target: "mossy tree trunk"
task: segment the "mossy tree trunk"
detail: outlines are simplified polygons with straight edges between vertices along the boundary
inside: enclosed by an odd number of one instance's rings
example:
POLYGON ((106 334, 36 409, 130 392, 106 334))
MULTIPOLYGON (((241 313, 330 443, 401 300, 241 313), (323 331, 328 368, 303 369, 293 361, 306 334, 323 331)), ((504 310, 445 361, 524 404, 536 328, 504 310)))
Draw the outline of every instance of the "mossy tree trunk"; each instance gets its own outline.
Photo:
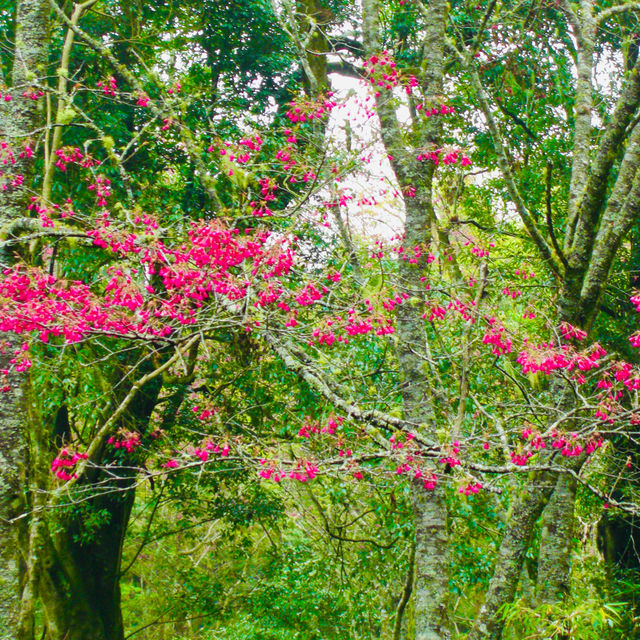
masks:
MULTIPOLYGON (((0 640, 12 640, 18 637, 19 604, 24 572, 24 560, 20 551, 25 543, 28 505, 26 499, 26 472, 28 461, 27 415, 25 393, 25 375, 14 373, 0 385, 9 389, 0 393, 0 640)), ((26 214, 29 196, 26 186, 30 184, 34 170, 33 161, 26 156, 20 157, 19 151, 26 144, 33 144, 34 133, 43 121, 39 103, 23 96, 23 91, 37 78, 46 75, 49 7, 46 0, 19 0, 16 6, 15 21, 15 40, 9 92, 12 99, 0 105, 0 139, 8 143, 15 152, 16 163, 2 169, 24 177, 23 185, 0 190, 0 230, 4 231, 7 225, 26 214)), ((3 348, 0 354, 0 370, 9 369, 11 359, 22 343, 16 336, 3 336, 3 348)), ((6 267, 12 260, 11 249, 3 244, 0 248, 0 262, 6 267)))
POLYGON ((441 483, 432 491, 428 492, 417 482, 412 492, 412 504, 414 516, 415 538, 415 574, 413 591, 415 640, 439 640, 450 637, 450 630, 448 612, 450 560, 447 524, 447 507, 444 487, 441 483))
POLYGON ((135 495, 132 485, 136 479, 124 476, 114 483, 115 493, 91 499, 80 513, 62 514, 42 530, 38 552, 40 566, 39 597, 44 614, 47 637, 51 640, 123 640, 124 633, 120 602, 119 576, 123 541, 135 495), (83 519, 94 517, 104 521, 89 532, 83 519))
POLYGON ((553 603, 564 598, 570 592, 570 575, 574 528, 574 518, 576 490, 576 479, 566 474, 561 474, 558 478, 552 495, 543 513, 540 532, 540 549, 538 557, 536 588, 536 599, 541 603, 553 603))
MULTIPOLYGON (((29 554, 30 580, 35 583, 30 596, 33 602, 24 604, 33 606, 37 596, 43 612, 44 637, 48 640, 118 640, 124 639, 120 585, 122 550, 138 479, 133 459, 125 462, 112 460, 108 451, 102 454, 101 465, 109 465, 107 470, 88 470, 71 492, 69 503, 44 505, 46 509, 37 512, 32 519, 29 554)), ((145 433, 161 387, 161 380, 154 380, 136 393, 129 408, 115 427, 145 433)), ((50 433, 45 433, 48 453, 54 445, 50 433)))
MULTIPOLYGON (((403 193, 413 190, 413 196, 404 199, 406 213, 403 244, 408 252, 416 251, 420 256, 415 264, 400 260, 399 275, 403 289, 409 296, 409 302, 399 308, 397 318, 398 344, 396 350, 401 377, 401 392, 405 418, 417 424, 423 438, 436 440, 432 383, 423 357, 427 341, 423 318, 427 248, 431 240, 432 229, 436 221, 433 188, 435 164, 417 162, 415 150, 403 137, 395 109, 393 95, 389 92, 376 96, 376 109, 379 117, 382 139, 397 181, 403 193)), ((415 538, 415 576, 413 590, 415 640, 442 640, 452 636, 447 611, 449 588, 450 557, 447 526, 448 514, 444 488, 440 482, 434 490, 426 490, 421 482, 417 481, 411 485, 415 538)), ((443 0, 434 0, 428 4, 422 48, 423 54, 419 75, 420 87, 426 104, 441 103, 443 94, 447 3, 443 0)), ((379 5, 377 0, 364 0, 363 5, 363 31, 364 49, 367 56, 380 53, 379 5)), ((420 125, 418 147, 422 149, 436 149, 441 147, 442 125, 440 118, 430 118, 420 125)))
POLYGON ((555 485, 555 474, 543 473, 533 476, 511 507, 508 517, 508 524, 499 551, 493 576, 482 606, 468 640, 501 640, 504 628, 502 613, 503 607, 514 600, 526 553, 534 527, 555 485))
MULTIPOLYGON (((598 147, 593 149, 592 95, 593 67, 597 28, 593 2, 584 0, 576 12, 576 5, 565 3, 565 15, 577 44, 578 60, 578 80, 576 84, 574 140, 571 183, 561 252, 550 246, 520 194, 509 159, 509 153, 478 73, 471 70, 472 83, 486 117, 507 189, 528 233, 557 277, 561 292, 556 309, 556 323, 568 322, 590 332, 614 261, 623 240, 638 217, 640 210, 640 129, 636 121, 640 99, 640 65, 637 60, 626 76, 617 102, 598 134, 598 147)), ((515 597, 522 559, 537 520, 549 497, 555 491, 542 524, 545 533, 540 558, 541 580, 548 580, 550 584, 538 586, 538 597, 543 601, 553 601, 566 590, 568 583, 570 537, 572 533, 574 490, 569 479, 551 475, 539 487, 540 478, 534 478, 514 503, 485 602, 469 639, 500 638, 502 634, 501 609, 515 597), (552 566, 554 560, 560 564, 552 566)), ((571 392, 565 384, 567 393, 561 393, 556 409, 562 413, 571 408, 571 392)), ((563 462, 575 471, 580 468, 581 460, 563 462)))

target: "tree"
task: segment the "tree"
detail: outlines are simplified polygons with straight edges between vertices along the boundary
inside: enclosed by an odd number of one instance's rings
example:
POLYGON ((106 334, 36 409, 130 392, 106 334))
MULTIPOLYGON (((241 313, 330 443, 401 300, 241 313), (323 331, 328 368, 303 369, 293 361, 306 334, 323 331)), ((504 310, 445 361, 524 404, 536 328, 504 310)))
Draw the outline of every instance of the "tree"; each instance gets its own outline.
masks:
MULTIPOLYGON (((29 374, 35 392, 29 422, 29 483, 28 536, 20 543, 26 562, 21 594, 22 637, 31 638, 40 606, 47 637, 123 637, 119 584, 122 547, 139 478, 226 468, 230 461, 269 481, 311 482, 321 473, 384 482, 390 474, 406 480, 412 494, 415 557, 393 627, 399 635, 410 591, 416 639, 452 637, 450 586, 452 489, 467 496, 483 490, 515 491, 492 581, 470 637, 501 637, 504 607, 515 598, 524 558, 546 503, 538 565, 538 600, 552 604, 566 588, 576 482, 621 511, 637 508, 589 473, 585 460, 599 456, 602 444, 633 435, 637 371, 593 341, 609 273, 637 216, 635 119, 640 93, 634 61, 621 87, 602 90, 601 132, 590 121, 597 25, 624 11, 566 7, 530 11, 491 4, 478 22, 477 9, 440 3, 384 5, 366 0, 361 19, 346 7, 315 4, 256 6, 274 36, 277 19, 298 54, 299 72, 285 59, 282 83, 264 77, 271 60, 215 59, 218 34, 236 34, 227 21, 204 25, 202 58, 178 78, 165 76, 189 62, 179 39, 199 22, 188 12, 171 27, 176 43, 154 48, 131 29, 124 40, 108 36, 94 2, 76 5, 70 14, 51 3, 62 32, 57 87, 32 72, 27 89, 14 79, 7 104, 42 104, 55 95, 57 106, 33 145, 12 140, 7 153, 32 159, 41 176, 12 166, 6 192, 22 209, 6 228, 5 251, 20 250, 1 281, 3 331, 33 336, 33 344, 6 367, 11 378, 34 362, 29 374), (404 209, 405 227, 397 242, 369 247, 366 238, 354 239, 345 218, 354 213, 343 177, 367 174, 366 141, 349 138, 346 150, 332 142, 328 117, 342 108, 339 97, 324 93, 334 68, 373 86, 373 108, 393 176, 394 207, 404 209), (217 374, 266 360, 271 375, 286 376, 312 398, 308 415, 279 430, 278 398, 261 397, 261 410, 254 409, 261 378, 234 388, 222 411, 211 383, 217 374), (224 118, 237 108, 236 83, 241 72, 256 80, 261 105, 299 79, 302 91, 270 119, 251 113, 231 126, 224 118), (521 220, 498 219, 493 209, 506 200, 521 220), (565 92, 530 107, 554 81, 565 92), (77 41, 87 47, 86 66, 71 62, 77 41), (200 418, 195 426, 175 417, 191 407, 200 418), (540 72, 532 78, 516 73, 523 62, 540 72), (575 86, 569 70, 571 52, 577 57, 575 86), (166 50, 182 57, 179 65, 162 57, 166 50), (350 20, 360 25, 354 34, 345 33, 350 20), (571 155, 571 173, 562 164, 571 155)), ((37 22, 40 51, 48 44, 44 9, 37 22)), ((22 61, 18 36, 13 58, 22 61)), ((18 14, 17 31, 29 23, 18 14)))
MULTIPOLYGON (((0 130, 5 141, 2 150, 4 164, 10 163, 15 175, 12 185, 3 184, 0 193, 0 220, 3 227, 20 217, 28 201, 28 195, 22 181, 28 184, 34 173, 34 160, 29 152, 32 135, 42 122, 41 111, 37 103, 23 95, 35 74, 42 72, 46 62, 48 21, 48 11, 44 2, 19 2, 16 14, 16 41, 10 83, 21 92, 15 97, 4 92, 4 108, 0 114, 0 130), (23 152, 13 155, 7 145, 7 138, 11 146, 24 146, 23 152)), ((24 559, 14 552, 24 541, 26 531, 21 517, 28 507, 25 500, 24 485, 28 482, 27 461, 28 436, 25 427, 28 417, 28 381, 21 375, 6 391, 1 399, 2 422, 0 429, 0 535, 1 554, 0 585, 0 627, 3 638, 11 639, 18 636, 18 597, 24 581, 24 559)), ((9 335, 3 346, 0 367, 6 372, 21 350, 20 341, 9 335)), ((8 252, 3 249, 2 262, 9 260, 8 252)), ((0 84, 4 78, 0 72, 0 84)))

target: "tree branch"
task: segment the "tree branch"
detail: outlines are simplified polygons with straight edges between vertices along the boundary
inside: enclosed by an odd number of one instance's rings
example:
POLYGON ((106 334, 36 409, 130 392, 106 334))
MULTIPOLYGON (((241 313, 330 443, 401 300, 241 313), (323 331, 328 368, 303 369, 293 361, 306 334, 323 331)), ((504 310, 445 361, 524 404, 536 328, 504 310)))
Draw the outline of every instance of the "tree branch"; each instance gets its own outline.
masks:
POLYGON ((473 88, 480 103, 481 108, 485 115, 497 155, 498 164, 503 175, 511 200, 515 205, 519 215, 530 237, 537 247, 543 259, 547 262, 554 273, 561 274, 561 269, 554 257, 553 251, 538 228, 517 187, 511 164, 510 158, 492 110, 490 106, 488 97, 483 87, 477 70, 473 67, 468 59, 455 49, 455 45, 451 45, 455 50, 468 70, 473 88))
POLYGON ((547 227, 552 244, 558 257, 561 261, 564 267, 568 268, 568 263, 564 254, 558 243, 553 226, 552 216, 551 195, 552 169, 554 168, 550 160, 546 167, 546 219, 547 227))
POLYGON ((570 250, 565 253, 573 268, 583 271, 587 268, 600 214, 604 207, 609 176, 617 158, 629 124, 633 118, 640 103, 640 56, 628 76, 619 99, 603 133, 601 141, 591 166, 591 170, 580 198, 577 200, 576 211, 577 221, 573 237, 567 238, 571 243, 570 250))
POLYGON ((628 11, 640 11, 640 2, 625 2, 622 4, 616 5, 603 10, 596 15, 596 21, 599 27, 609 18, 615 15, 628 11))
MULTIPOLYGON (((209 198, 216 206, 223 209, 217 193, 214 181, 206 167, 190 130, 181 123, 178 115, 165 105, 161 108, 153 101, 149 101, 148 107, 153 114, 160 118, 168 117, 175 122, 179 129, 182 141, 190 158, 194 164, 203 187, 209 198)), ((122 75, 131 86, 141 94, 146 94, 143 85, 135 75, 125 65, 118 61, 109 48, 104 45, 101 41, 93 37, 71 21, 55 0, 49 0, 49 4, 66 25, 89 46, 104 57, 118 73, 122 75)))

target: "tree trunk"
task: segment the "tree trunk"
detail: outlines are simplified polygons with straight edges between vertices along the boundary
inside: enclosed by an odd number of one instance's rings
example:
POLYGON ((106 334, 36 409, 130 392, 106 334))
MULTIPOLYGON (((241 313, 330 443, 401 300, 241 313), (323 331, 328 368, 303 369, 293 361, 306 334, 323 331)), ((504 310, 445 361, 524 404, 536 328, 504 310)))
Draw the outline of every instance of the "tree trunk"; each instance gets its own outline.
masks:
POLYGON ((570 581, 571 556, 574 525, 574 511, 576 491, 576 479, 566 474, 561 474, 557 481, 554 491, 543 513, 541 525, 541 535, 537 574, 536 596, 539 603, 555 603, 569 593, 570 581))
POLYGON ((90 513, 109 513, 104 523, 85 541, 88 535, 83 518, 88 516, 85 510, 50 524, 42 533, 40 551, 41 555, 40 596, 50 640, 123 640, 124 634, 120 602, 119 578, 122 546, 135 494, 131 485, 135 478, 129 477, 118 481, 119 491, 89 501, 90 513))
POLYGON ((412 593, 416 570, 415 565, 416 546, 414 543, 411 547, 408 565, 406 581, 396 609, 396 614, 393 625, 392 640, 406 640, 406 622, 404 614, 412 593))
POLYGON ((501 640, 504 625, 502 614, 503 607, 514 600, 525 556, 535 524, 540 515, 556 484, 556 475, 547 473, 537 474, 527 484, 520 496, 512 506, 508 519, 508 524, 499 551, 494 573, 486 596, 468 640, 501 640))
MULTIPOLYGON (((111 467, 109 489, 101 495, 99 488, 106 475, 101 473, 97 478, 90 478, 87 483, 96 488, 96 495, 88 502, 91 513, 108 515, 94 531, 87 531, 85 523, 86 513, 74 511, 66 521, 66 526, 51 536, 50 559, 54 561, 44 569, 41 583, 42 601, 48 620, 57 627, 59 635, 51 634, 51 640, 86 640, 87 636, 95 640, 124 640, 124 632, 121 608, 120 576, 123 543, 135 497, 136 473, 129 468, 111 467), (82 635, 85 628, 91 630, 91 635, 82 635)), ((146 431, 162 385, 161 379, 156 379, 138 391, 122 421, 122 426, 142 433, 146 431)))
MULTIPOLYGON (((24 573, 23 561, 19 551, 23 546, 23 540, 25 532, 25 521, 24 517, 26 505, 24 492, 25 482, 24 473, 27 450, 23 431, 24 411, 24 401, 22 385, 14 381, 9 391, 0 393, 0 636, 0 640, 12 640, 18 637, 17 630, 22 577, 24 573)), ((10 354, 1 354, 0 359, 0 368, 7 368, 10 354)))
MULTIPOLYGON (((30 553, 36 556, 31 568, 37 580, 39 600, 42 606, 47 640, 124 640, 124 631, 121 610, 120 575, 123 542, 135 496, 137 477, 132 461, 124 467, 110 461, 108 454, 103 457, 102 464, 110 464, 108 471, 89 472, 72 491, 71 498, 78 497, 79 501, 68 506, 60 506, 35 515, 30 553)), ((161 380, 155 380, 139 390, 118 426, 142 433, 146 432, 161 386, 161 380)))
MULTIPOLYGON (((0 394, 0 640, 10 640, 18 637, 19 606, 25 562, 18 551, 24 546, 27 529, 25 495, 27 458, 26 411, 24 393, 24 374, 13 373, 8 381, 2 381, 1 386, 9 388, 0 394)), ((32 133, 42 121, 38 102, 21 95, 28 80, 45 74, 48 42, 48 5, 46 0, 19 0, 16 9, 15 45, 13 57, 11 102, 3 101, 0 110, 0 138, 16 150, 29 141, 32 133)), ((15 152, 16 163, 3 168, 14 175, 23 175, 25 187, 11 187, 0 191, 0 229, 6 228, 7 224, 26 213, 29 195, 26 188, 32 178, 33 168, 32 160, 15 152)), ((9 370, 11 359, 19 348, 21 341, 15 336, 3 335, 4 346, 0 358, 0 370, 9 370)), ((3 245, 0 249, 0 261, 4 266, 10 262, 11 254, 3 245)))
MULTIPOLYGON (((427 248, 431 240, 431 229, 436 217, 433 204, 433 182, 435 166, 432 162, 417 162, 415 149, 405 147, 391 94, 376 96, 376 106, 380 122, 382 139, 400 189, 414 189, 414 196, 405 200, 406 215, 403 244, 408 254, 415 252, 420 256, 414 263, 400 260, 399 271, 401 285, 411 298, 398 309, 397 324, 398 345, 396 350, 402 378, 401 391, 405 418, 424 426, 422 436, 435 438, 433 431, 434 417, 432 384, 423 357, 427 339, 423 317, 425 292, 423 279, 427 272, 427 248)), ((447 615, 449 560, 447 528, 448 511, 443 487, 439 484, 434 491, 426 491, 421 483, 415 482, 412 486, 412 501, 416 541, 414 600, 415 640, 441 640, 451 637, 447 615)), ((442 0, 432 0, 426 9, 430 16, 425 22, 420 84, 426 103, 441 101, 443 92, 445 27, 447 16, 447 4, 442 0)), ((378 0, 364 0, 363 5, 363 39, 366 56, 380 53, 379 18, 378 0)), ((432 118, 421 124, 419 146, 424 149, 439 148, 442 135, 441 119, 432 118)))
POLYGON ((415 640, 439 640, 450 637, 447 610, 449 587, 449 544, 447 528, 447 506, 444 486, 439 483, 433 491, 427 491, 417 482, 412 493, 412 503, 414 515, 416 545, 415 558, 415 575, 413 592, 414 602, 415 640))

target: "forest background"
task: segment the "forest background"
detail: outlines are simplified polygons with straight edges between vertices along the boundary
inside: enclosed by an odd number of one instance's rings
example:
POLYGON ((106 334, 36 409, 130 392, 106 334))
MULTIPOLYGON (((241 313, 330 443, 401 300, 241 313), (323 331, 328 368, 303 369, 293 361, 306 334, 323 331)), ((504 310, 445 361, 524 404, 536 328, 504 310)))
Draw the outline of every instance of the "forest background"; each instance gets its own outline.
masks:
POLYGON ((0 309, 2 393, 0 397, 0 636, 1 640, 248 639, 619 639, 640 637, 638 495, 640 202, 640 3, 591 1, 258 0, 157 2, 4 0, 0 2, 0 309))

